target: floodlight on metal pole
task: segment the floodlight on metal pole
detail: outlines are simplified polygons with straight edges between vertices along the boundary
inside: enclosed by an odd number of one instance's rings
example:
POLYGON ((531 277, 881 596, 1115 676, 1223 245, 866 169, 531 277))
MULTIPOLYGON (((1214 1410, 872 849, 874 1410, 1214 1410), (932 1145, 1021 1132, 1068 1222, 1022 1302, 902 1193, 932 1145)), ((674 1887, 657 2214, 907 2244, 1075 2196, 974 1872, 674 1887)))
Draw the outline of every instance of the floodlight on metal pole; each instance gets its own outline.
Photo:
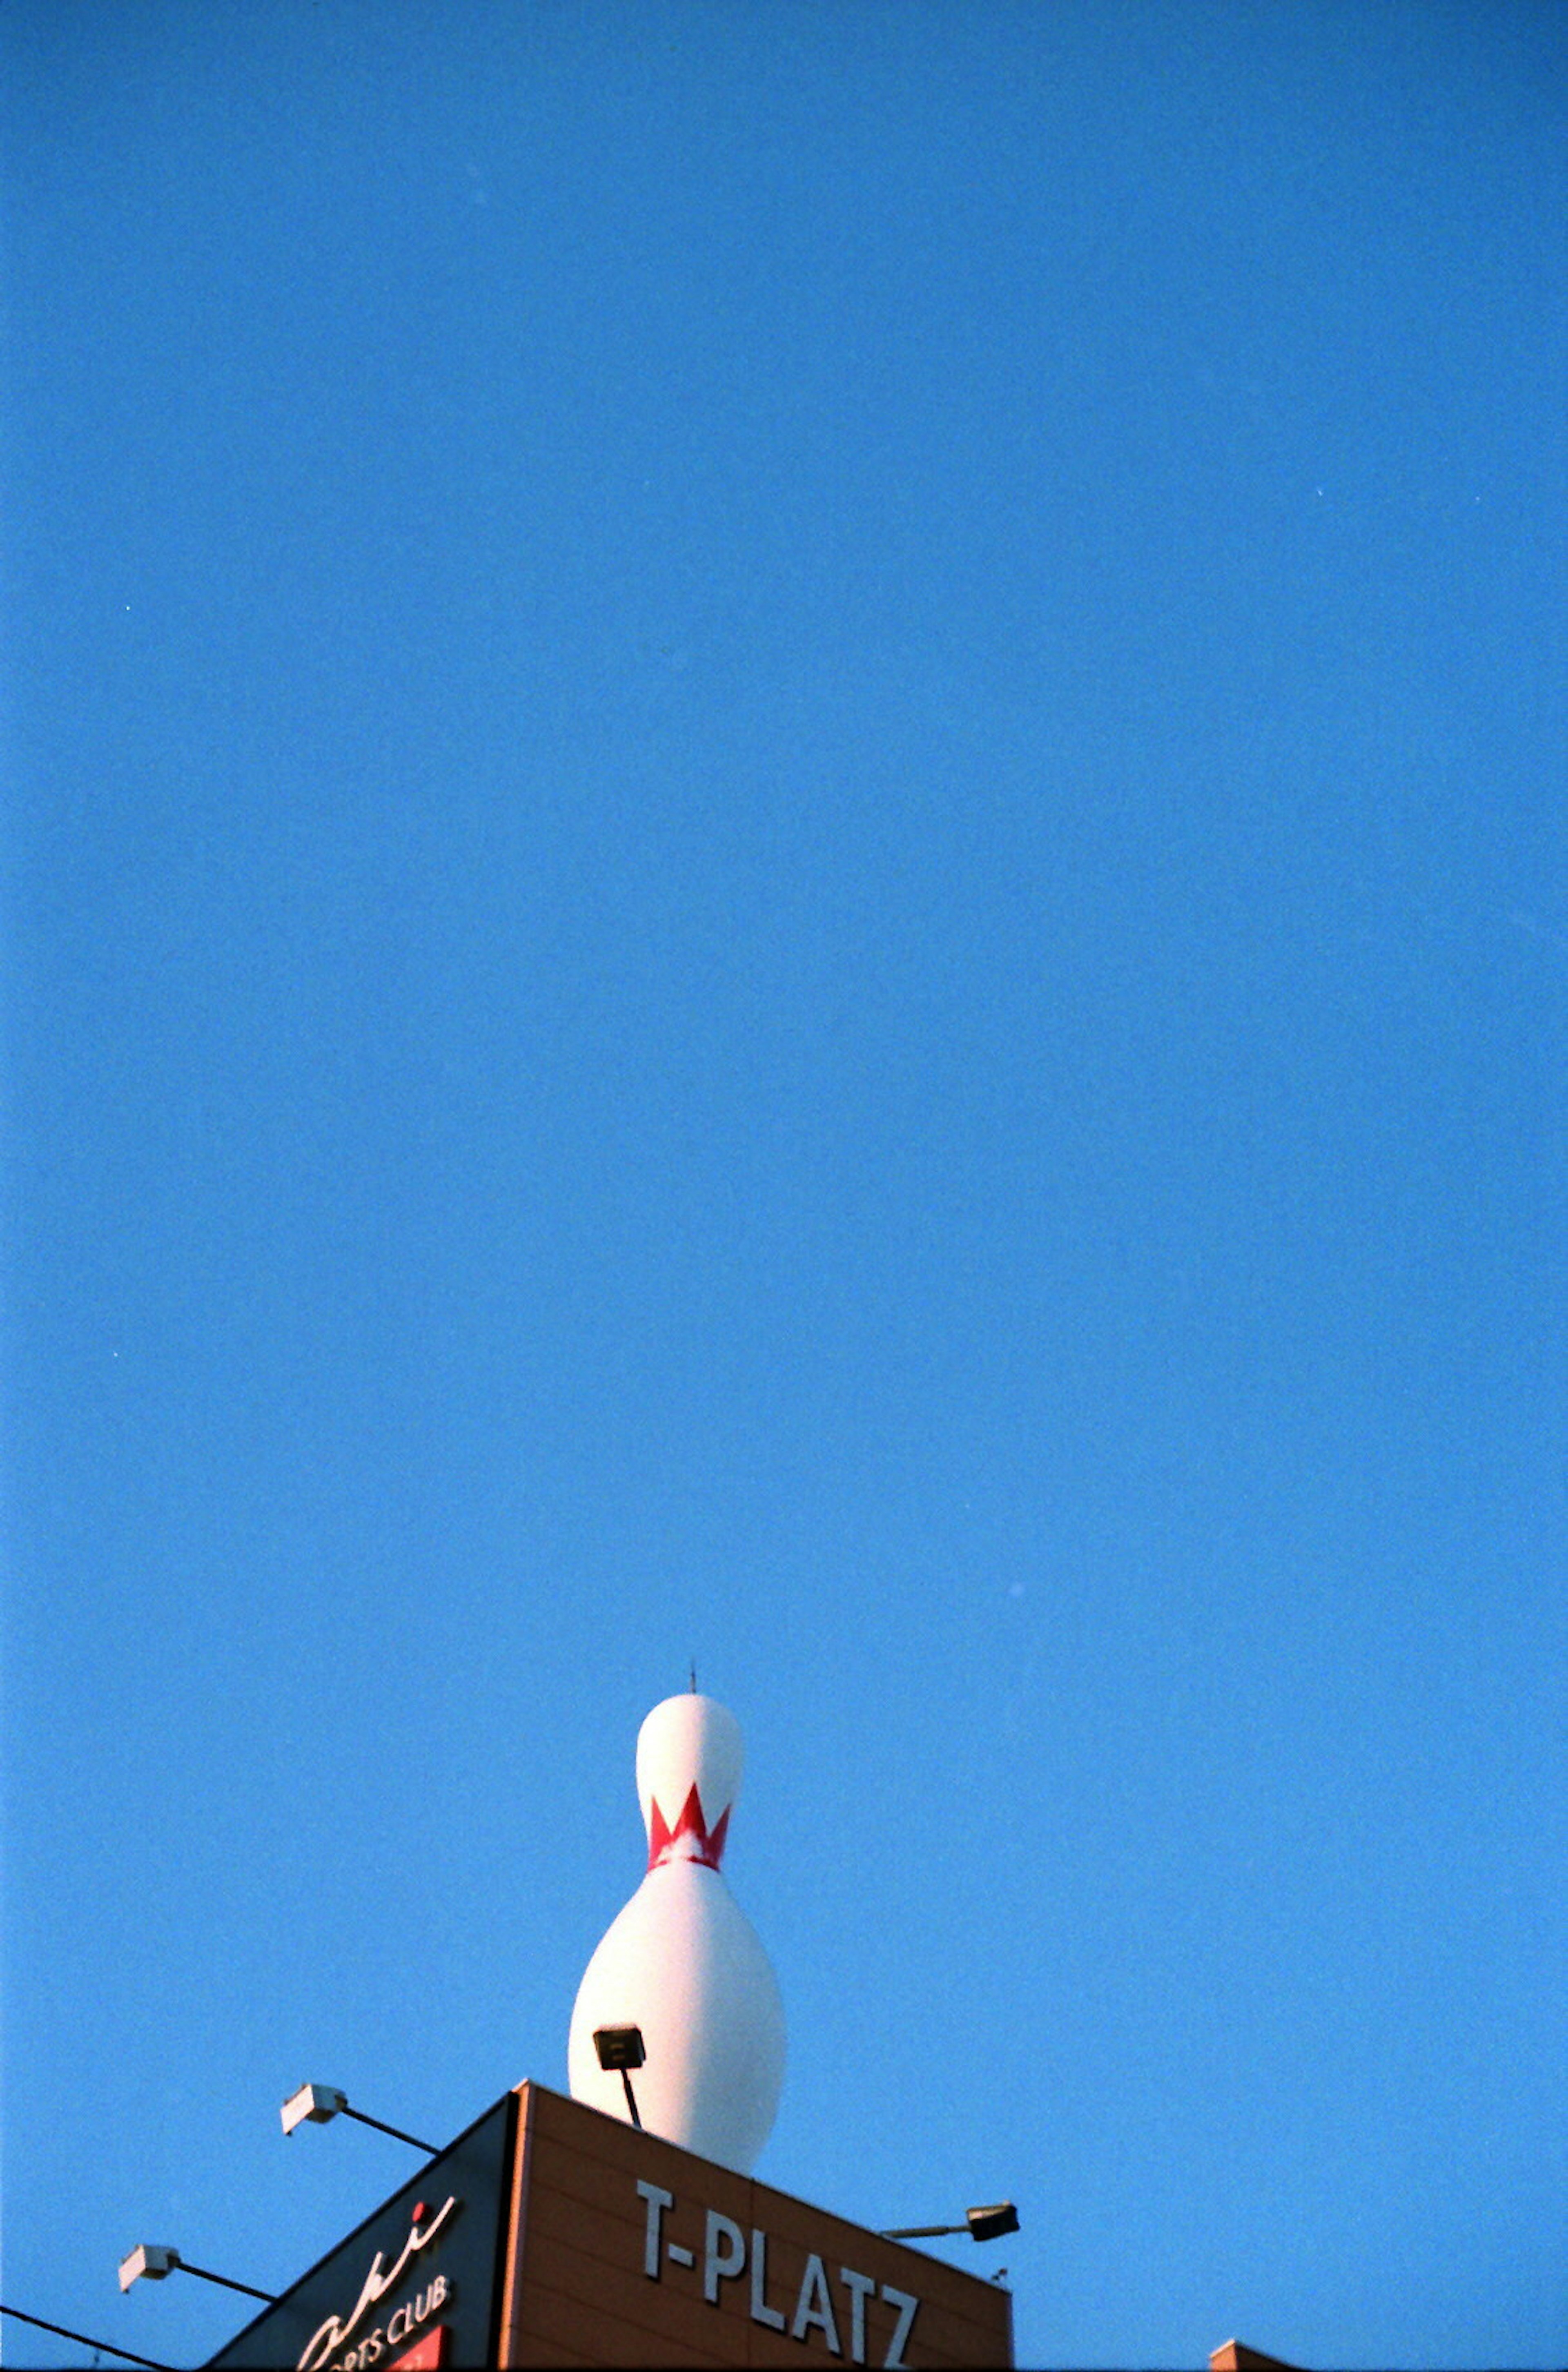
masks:
POLYGON ((107 2341, 96 2340, 64 2327, 14 2308, 0 2303, 0 2315, 6 2316, 97 2351, 105 2351, 128 2362, 146 2368, 146 2372, 173 2372, 173 2368, 163 2366, 159 2360, 146 2358, 107 2341))
POLYGON ((880 2237, 897 2239, 912 2239, 967 2234, 978 2242, 996 2238, 1019 2229, 1019 2217, 1015 2204, 1009 2201, 990 2205, 970 2207, 967 2210, 964 2223, 932 2227, 901 2227, 881 2231, 880 2237))
POLYGON ((645 2064, 645 2051, 641 2029, 634 2026, 595 2029, 593 2039, 600 2066, 604 2072, 621 2072, 632 2123, 640 2131, 644 2128, 630 2079, 631 2073, 645 2064))
POLYGON ((282 2128, 285 2136, 305 2122, 323 2123, 341 2114, 400 2140, 433 2157, 439 2154, 437 2147, 350 2106, 343 2092, 334 2087, 307 2083, 281 2105, 282 2128))
POLYGON ((123 2294, 140 2278, 162 2280, 174 2271, 183 2271, 208 2282, 273 2304, 277 2295, 188 2262, 174 2247, 142 2243, 122 2261, 119 2267, 119 2285, 123 2294))

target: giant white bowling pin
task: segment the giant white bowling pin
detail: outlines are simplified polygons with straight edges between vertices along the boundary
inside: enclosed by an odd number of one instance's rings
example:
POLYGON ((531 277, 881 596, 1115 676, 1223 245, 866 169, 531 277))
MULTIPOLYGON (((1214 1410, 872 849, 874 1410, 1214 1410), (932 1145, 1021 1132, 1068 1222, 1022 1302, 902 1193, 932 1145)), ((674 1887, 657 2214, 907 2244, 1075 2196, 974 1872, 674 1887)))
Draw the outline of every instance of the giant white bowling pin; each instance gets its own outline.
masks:
POLYGON ((784 2021, 777 1983, 761 1941, 731 1894, 719 1866, 744 1760, 738 1724, 724 1706, 694 1692, 668 1699, 650 1713, 638 1734, 636 1784, 650 1845, 646 1876, 601 1940, 585 1972, 575 2005, 567 2049, 572 2096, 629 2122, 621 2076, 600 2069, 592 2036, 599 2027, 634 2025, 642 2029, 647 2059, 632 2079, 645 2128, 740 2172, 749 2171, 773 2123, 784 2065, 784 2021))

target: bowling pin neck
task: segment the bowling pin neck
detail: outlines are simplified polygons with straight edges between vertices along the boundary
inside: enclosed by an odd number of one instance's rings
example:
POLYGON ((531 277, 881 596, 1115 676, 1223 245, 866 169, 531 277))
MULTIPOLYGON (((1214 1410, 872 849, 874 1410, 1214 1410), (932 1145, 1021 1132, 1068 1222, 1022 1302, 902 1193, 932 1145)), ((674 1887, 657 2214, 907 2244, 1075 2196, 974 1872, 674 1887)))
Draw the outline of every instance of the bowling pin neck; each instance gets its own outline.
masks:
POLYGON ((656 1796, 650 1799, 648 1822, 649 1843, 648 1871, 676 1861, 692 1862, 717 1871, 720 1867, 727 1830, 730 1808, 726 1805, 711 1830, 707 1827, 697 1785, 693 1782, 672 1826, 666 1819, 656 1796))
POLYGON ((730 1811, 737 1798, 742 1775, 743 1751, 738 1726, 726 1708, 702 1695, 690 1693, 666 1700, 647 1715, 639 1733, 636 1762, 638 1796, 649 1840, 649 1871, 673 1861, 688 1861, 718 1870, 730 1811))

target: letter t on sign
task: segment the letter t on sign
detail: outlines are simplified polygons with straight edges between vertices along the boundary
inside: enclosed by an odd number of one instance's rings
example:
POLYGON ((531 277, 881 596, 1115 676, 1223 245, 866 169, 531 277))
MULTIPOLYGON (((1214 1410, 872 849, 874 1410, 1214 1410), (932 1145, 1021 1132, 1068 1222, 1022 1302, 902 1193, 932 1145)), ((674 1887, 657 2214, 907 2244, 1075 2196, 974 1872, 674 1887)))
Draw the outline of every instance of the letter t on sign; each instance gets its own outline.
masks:
POLYGON ((864 2365, 865 2361, 865 2298, 876 2295, 877 2284, 873 2278, 845 2267, 841 2269, 840 2278, 852 2294, 851 2330, 851 2360, 856 2365, 864 2365))
POLYGON ((656 2281, 661 2274, 662 2215, 674 2205, 673 2195, 659 2186, 639 2179, 636 2186, 638 2193, 646 2202, 646 2217, 645 2256, 645 2273, 656 2281))

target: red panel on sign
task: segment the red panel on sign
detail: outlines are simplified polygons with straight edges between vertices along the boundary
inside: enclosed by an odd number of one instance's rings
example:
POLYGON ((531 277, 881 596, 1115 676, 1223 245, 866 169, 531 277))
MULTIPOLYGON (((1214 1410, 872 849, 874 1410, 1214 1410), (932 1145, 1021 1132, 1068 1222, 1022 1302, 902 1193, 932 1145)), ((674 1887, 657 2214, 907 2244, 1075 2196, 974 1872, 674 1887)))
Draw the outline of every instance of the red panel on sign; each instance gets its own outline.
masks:
POLYGON ((388 2372, 439 2372, 446 2361, 449 2327, 442 2325, 429 2331, 411 2349, 399 2355, 388 2367, 388 2372))

